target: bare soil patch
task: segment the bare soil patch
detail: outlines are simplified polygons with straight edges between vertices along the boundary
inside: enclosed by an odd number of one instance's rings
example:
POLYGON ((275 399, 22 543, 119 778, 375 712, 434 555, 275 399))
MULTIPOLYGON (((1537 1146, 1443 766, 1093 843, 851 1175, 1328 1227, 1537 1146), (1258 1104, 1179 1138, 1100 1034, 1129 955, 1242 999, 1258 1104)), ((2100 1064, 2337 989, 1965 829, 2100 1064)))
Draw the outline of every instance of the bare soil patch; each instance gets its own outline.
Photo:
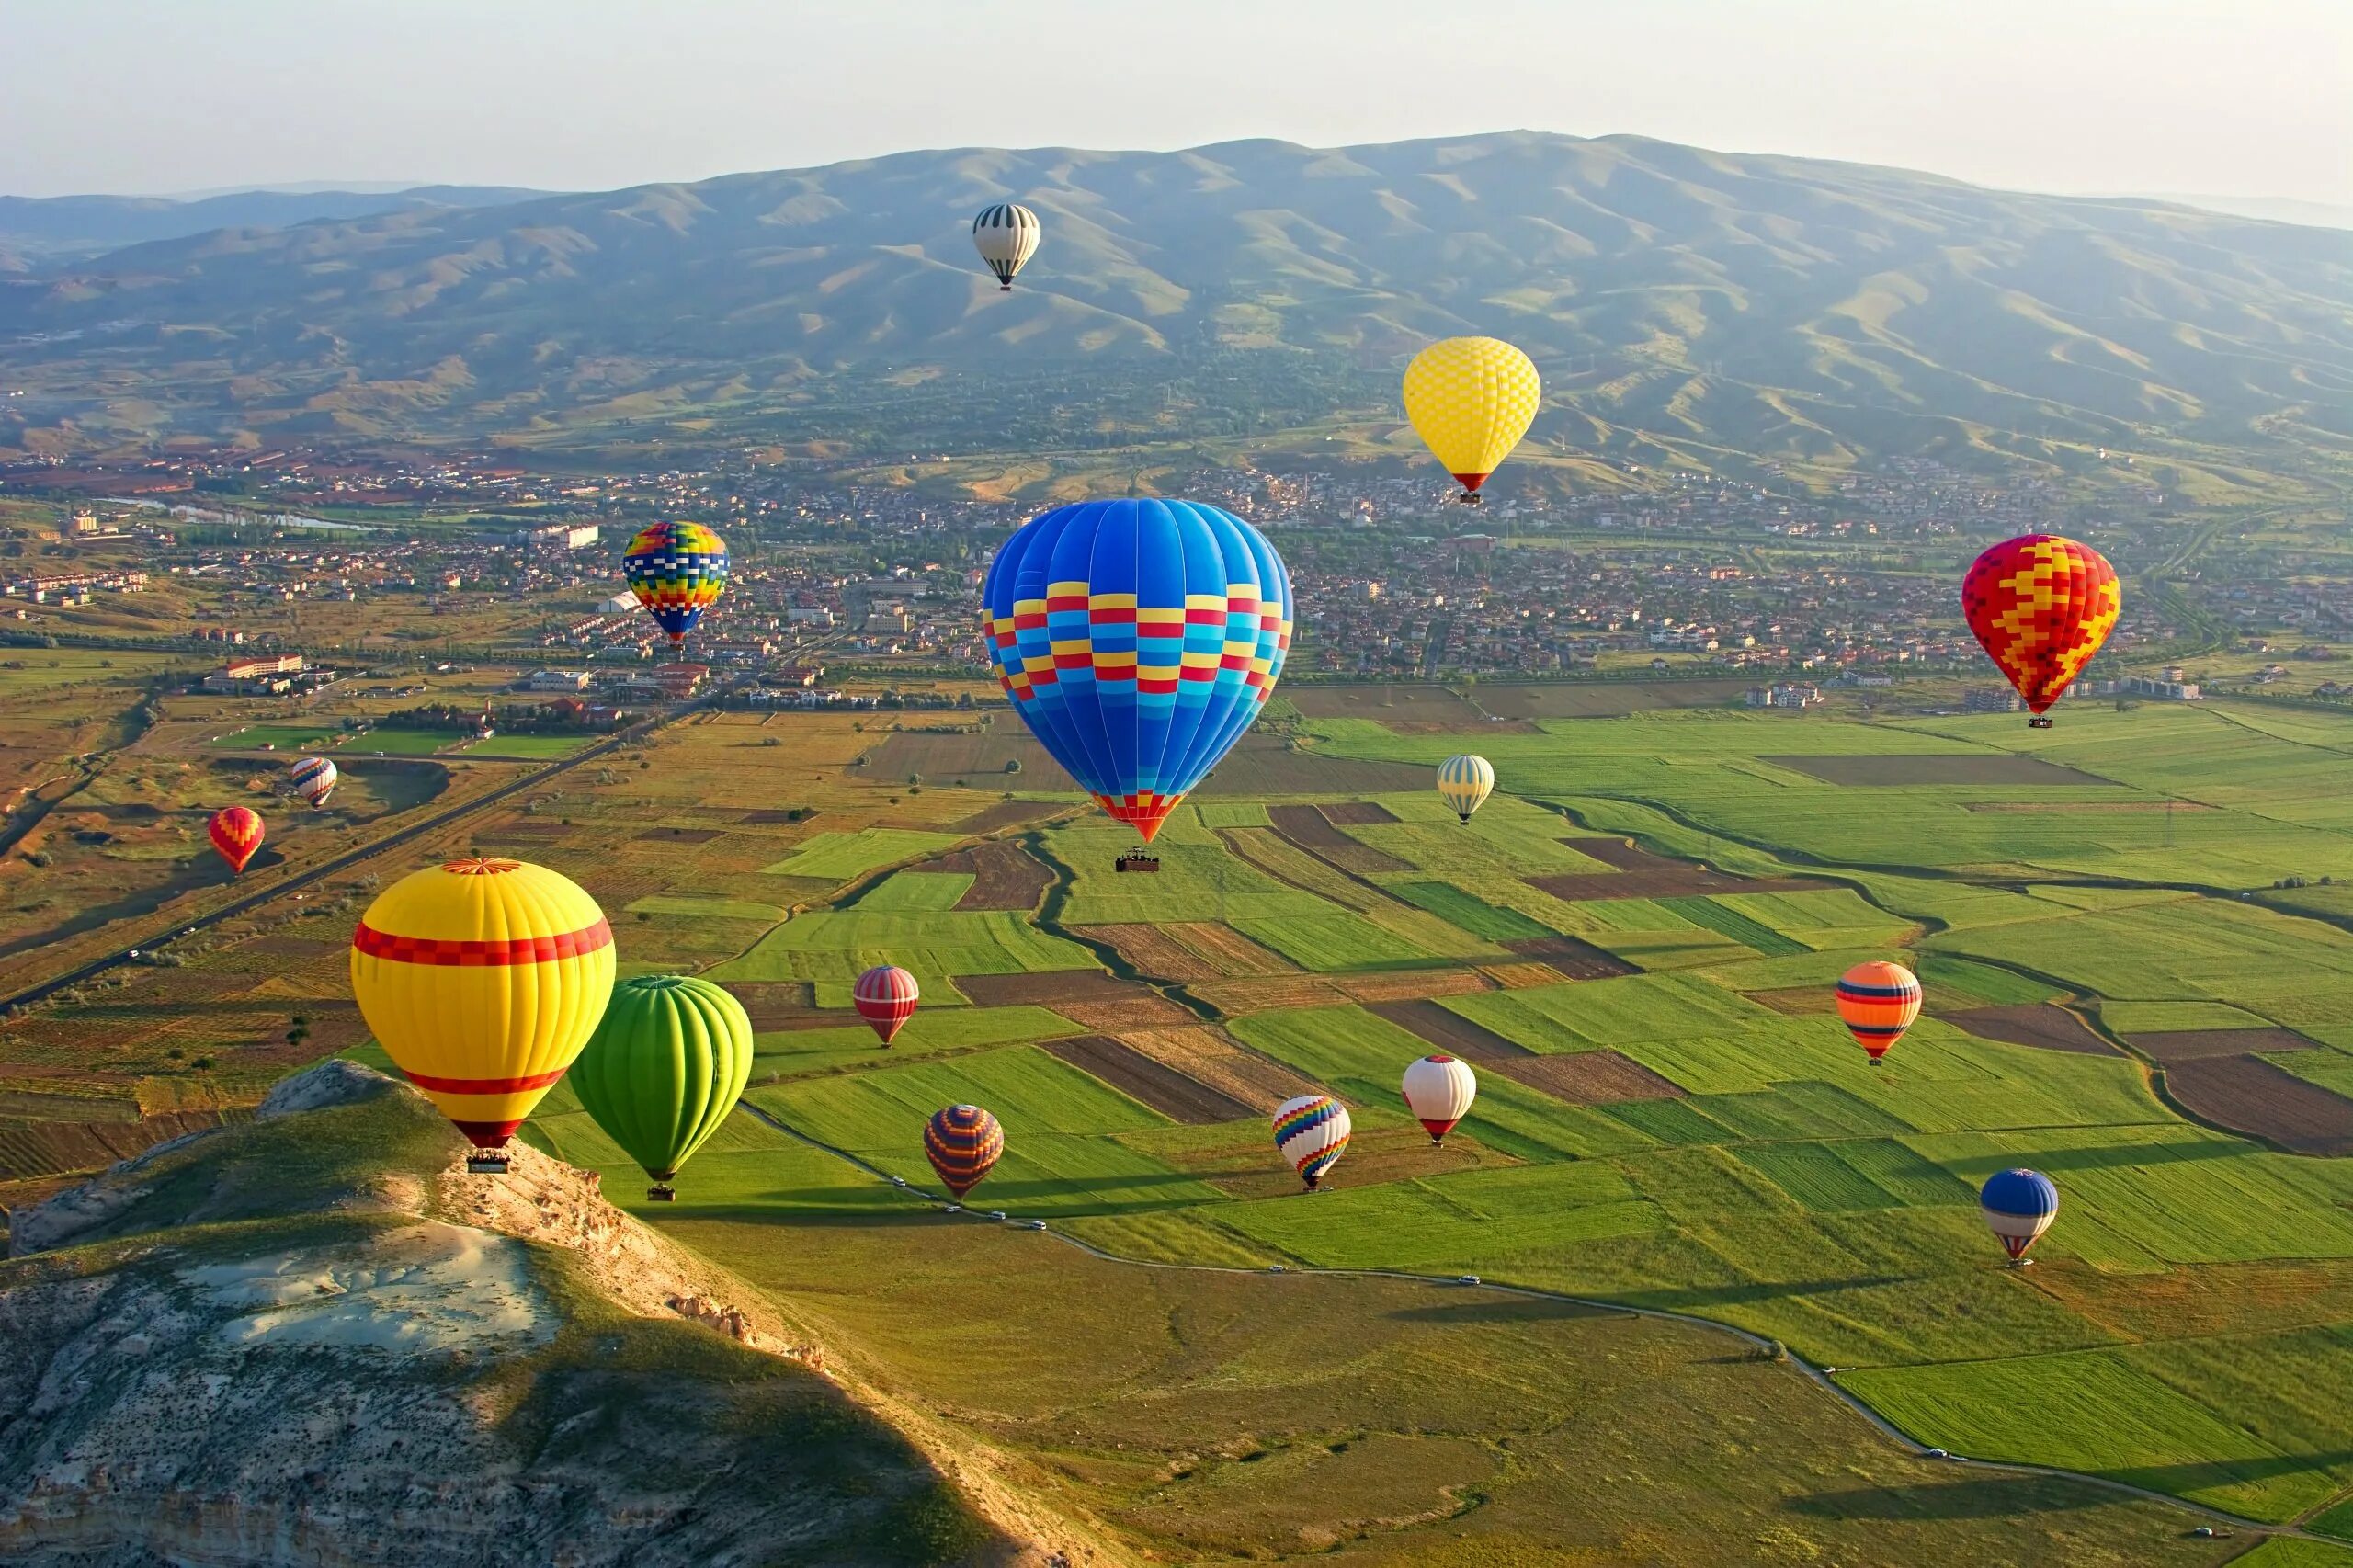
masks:
POLYGON ((2353 1102, 2251 1055, 2192 1059, 2167 1065, 2165 1085, 2173 1097, 2201 1119, 2268 1140, 2302 1154, 2323 1155, 2353 1154, 2353 1102))
POLYGON ((1572 1104, 1587 1105, 1682 1096, 1685 1090, 1645 1066, 1612 1051, 1599 1050, 1569 1054, 1531 1054, 1491 1060, 1485 1066, 1540 1092, 1572 1104))
POLYGON ((978 845, 962 855, 976 881, 954 906, 957 911, 1034 911, 1053 878, 1048 869, 1017 845, 993 841, 978 845))
POLYGON ((665 844, 695 845, 708 844, 725 835, 722 830, 692 828, 663 827, 643 831, 634 836, 640 842, 654 841, 665 844))
POLYGON ((1529 961, 1526 962, 1498 962, 1481 966, 1480 971, 1492 979, 1500 989, 1510 991, 1566 983, 1569 977, 1546 963, 1529 961))
POLYGON ((813 985, 807 982, 727 982, 722 986, 744 1006, 756 1030, 768 1031, 813 1027, 846 1021, 843 1013, 819 1010, 813 1003, 813 985))
POLYGON ((575 824, 563 822, 525 818, 509 820, 486 826, 481 834, 484 838, 520 837, 553 839, 570 836, 575 830, 575 824))
POLYGON ((1330 977, 1331 982, 1345 994, 1360 1003, 1380 1003, 1471 994, 1496 988, 1492 981, 1478 969, 1462 968, 1383 971, 1330 977))
POLYGON ((1501 945, 1522 957, 1547 964, 1566 978, 1579 980, 1609 978, 1641 972, 1638 967, 1579 939, 1563 935, 1510 940, 1501 945))
POLYGON ((1194 983, 1188 989, 1226 1015, 1237 1016, 1270 1010, 1330 1006, 1347 1003, 1351 999, 1326 977, 1295 973, 1194 983))
POLYGON ((1189 1026, 1199 1021, 1195 1013, 1148 990, 1139 989, 1133 995, 1116 1001, 1056 1001, 1051 1010, 1087 1029, 1121 1034, 1131 1029, 1189 1026))
POLYGON ((1045 819, 1068 808, 1052 802, 1024 801, 1000 801, 950 824, 947 831, 975 835, 983 835, 1045 819))
POLYGON ((1120 1040, 1133 1050, 1248 1108, 1250 1114, 1265 1114, 1286 1099, 1315 1091, 1313 1083, 1289 1067, 1243 1048, 1222 1029, 1196 1024, 1190 1027, 1121 1031, 1120 1040))
POLYGON ((741 813, 739 820, 744 825, 779 825, 801 824, 819 813, 813 808, 792 809, 759 809, 746 811, 741 813))
POLYGON ((1370 1004, 1368 1010, 1425 1040, 1441 1051, 1475 1062, 1533 1055, 1528 1049, 1427 999, 1370 1004))
POLYGON ((2313 1049, 2314 1042, 2301 1035, 2281 1028, 2254 1028, 2155 1032, 2127 1036, 2131 1044, 2154 1060, 2168 1066, 2180 1062, 2221 1057, 2313 1049))
POLYGON ((2028 1004, 1961 1010, 1940 1015, 1941 1018, 1980 1037, 2036 1048, 2087 1054, 2120 1054, 2076 1017, 2053 1004, 2028 1004))
MULTIPOLYGON (((917 773, 928 783, 961 780, 979 788, 997 779, 1028 790, 1077 793, 1078 786, 1033 738, 1010 727, 952 734, 892 733, 872 755, 866 774, 878 780, 900 780, 917 773), (1019 762, 1017 773, 1006 774, 1009 762, 1019 762)), ((1266 795, 1354 795, 1427 789, 1428 769, 1406 764, 1345 758, 1291 747, 1285 736, 1254 731, 1245 736, 1197 793, 1208 799, 1266 795)), ((1024 804, 1037 817, 1066 809, 1054 803, 999 802, 1003 806, 1024 804)), ((970 826, 972 818, 957 831, 986 831, 970 826)))
POLYGON ((1400 820, 1384 806, 1373 801, 1347 801, 1324 804, 1316 808, 1328 823, 1337 827, 1393 824, 1400 820))
POLYGON ((1414 869, 1410 863, 1358 842, 1334 826, 1323 810, 1310 805, 1270 806, 1268 813, 1276 833, 1294 846, 1345 872, 1359 876, 1378 872, 1409 871, 1414 869))
POLYGON ((1800 879, 1753 879, 1715 871, 1693 863, 1654 854, 1628 840, 1615 837, 1564 837, 1559 841, 1579 853, 1619 869, 1613 873, 1574 874, 1525 879, 1534 887, 1567 901, 1748 892, 1818 891, 1830 884, 1800 879))
POLYGON ((1237 1119, 1254 1114, 1256 1108, 1234 1098, 1117 1040, 1100 1035, 1081 1035, 1040 1042, 1040 1049, 1095 1076, 1171 1119, 1189 1126, 1237 1119))
POLYGON ((2115 787, 2112 780, 2027 756, 1993 755, 1766 756, 1758 760, 1845 787, 1895 787, 1919 785, 1965 785, 2070 787, 2115 787))
POLYGON ((1073 928, 1083 937, 1110 945, 1138 971, 1161 979, 1184 983, 1222 980, 1238 976, 1297 973, 1296 967, 1278 954, 1225 926, 1212 922, 1182 922, 1166 925, 1120 924, 1073 928))

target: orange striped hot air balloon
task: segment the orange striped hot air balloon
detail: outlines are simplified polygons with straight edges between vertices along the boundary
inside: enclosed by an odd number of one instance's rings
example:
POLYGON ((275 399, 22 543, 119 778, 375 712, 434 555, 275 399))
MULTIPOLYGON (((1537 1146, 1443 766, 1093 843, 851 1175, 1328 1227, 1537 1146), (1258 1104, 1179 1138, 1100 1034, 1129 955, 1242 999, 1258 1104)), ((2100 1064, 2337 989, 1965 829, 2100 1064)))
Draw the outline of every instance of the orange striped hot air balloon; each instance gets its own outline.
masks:
POLYGON ((259 813, 245 806, 232 806, 216 812, 208 822, 208 834, 211 844, 234 874, 241 874, 265 839, 265 824, 259 813))
POLYGON ((504 1170, 503 1144, 583 1049, 602 1017, 613 986, 616 964, 611 933, 597 905, 580 887, 552 870, 515 860, 475 858, 418 870, 383 892, 368 909, 354 937, 350 962, 353 986, 363 1017, 397 1066, 484 1154, 470 1163, 475 1169, 504 1170))
POLYGON ((1836 986, 1836 1011, 1875 1066, 1881 1063, 1887 1051, 1916 1018, 1922 1007, 1923 994, 1919 980, 1905 967, 1883 960, 1867 960, 1849 968, 1836 986))
POLYGON ((1970 567, 1961 588, 1962 608, 1970 630, 2033 712, 2032 727, 2050 727, 2046 712, 2102 646, 2120 615, 2120 587, 2114 567, 2090 547, 2058 536, 2033 534, 2007 540, 1983 552, 1970 567))

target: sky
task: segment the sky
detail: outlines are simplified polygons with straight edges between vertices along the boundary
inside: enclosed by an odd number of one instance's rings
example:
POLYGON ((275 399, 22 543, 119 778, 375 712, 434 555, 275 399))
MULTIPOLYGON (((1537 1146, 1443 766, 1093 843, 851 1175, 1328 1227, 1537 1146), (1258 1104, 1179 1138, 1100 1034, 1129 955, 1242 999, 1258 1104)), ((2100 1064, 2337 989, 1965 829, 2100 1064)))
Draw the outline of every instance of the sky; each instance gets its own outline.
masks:
POLYGON ((1327 145, 1524 128, 1584 135, 1633 133, 1724 150, 1829 157, 1918 168, 1997 187, 2084 194, 2215 194, 2353 204, 2353 3, 2341 0, 0 0, 0 194, 168 193, 294 182, 500 184, 584 190, 826 163, 920 148, 978 145, 1167 149, 1255 136, 1327 145))

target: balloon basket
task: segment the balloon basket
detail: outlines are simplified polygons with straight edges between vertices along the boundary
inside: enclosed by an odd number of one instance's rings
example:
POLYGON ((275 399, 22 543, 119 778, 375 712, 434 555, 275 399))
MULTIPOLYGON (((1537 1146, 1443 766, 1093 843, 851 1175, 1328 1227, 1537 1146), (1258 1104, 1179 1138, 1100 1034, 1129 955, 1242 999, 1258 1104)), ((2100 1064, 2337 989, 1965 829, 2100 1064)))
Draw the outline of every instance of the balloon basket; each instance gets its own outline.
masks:
POLYGON ((1135 872, 1143 873, 1156 873, 1162 869, 1159 858, 1136 850, 1120 855, 1114 861, 1114 872, 1122 873, 1135 872))
POLYGON ((2022 1268, 2031 1267, 2035 1261, 2030 1257, 2021 1256, 2011 1260, 2010 1265, 2011 1268, 2022 1268))
POLYGON ((2052 728, 2054 722, 2047 716, 2038 715, 2029 719, 2028 725, 2029 729, 2044 730, 2052 728))
POLYGON ((647 1188, 646 1197, 649 1201, 672 1202, 676 1199, 675 1190, 666 1184, 657 1183, 647 1188))
POLYGON ((469 1174, 490 1175, 506 1175, 509 1169, 509 1156, 503 1153, 483 1153, 470 1154, 465 1161, 469 1174))

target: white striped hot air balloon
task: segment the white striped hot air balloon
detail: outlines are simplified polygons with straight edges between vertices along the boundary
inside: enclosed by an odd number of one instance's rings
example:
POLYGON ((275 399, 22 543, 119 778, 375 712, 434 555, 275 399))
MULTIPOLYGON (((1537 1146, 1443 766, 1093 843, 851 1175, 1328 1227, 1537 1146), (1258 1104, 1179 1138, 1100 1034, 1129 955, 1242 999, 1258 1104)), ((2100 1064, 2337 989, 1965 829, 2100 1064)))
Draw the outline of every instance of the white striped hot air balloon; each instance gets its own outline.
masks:
POLYGON ((1040 222, 1033 210, 1016 203, 995 203, 982 210, 973 220, 972 237, 976 249, 1005 291, 1010 291, 1013 278, 1036 251, 1041 237, 1040 222))
POLYGON ((1457 812, 1461 821, 1467 824, 1471 816, 1493 791, 1495 778, 1491 764, 1482 756, 1465 754, 1450 757, 1441 764, 1437 773, 1437 790, 1447 805, 1457 812))
POLYGON ((1438 1052, 1416 1060, 1406 1068, 1401 1087, 1408 1108, 1430 1134, 1434 1145, 1440 1142, 1471 1108, 1476 1094, 1475 1074, 1468 1064, 1450 1055, 1438 1052))
POLYGON ((339 773, 334 762, 322 756, 306 756, 292 764, 288 770, 289 780, 295 792, 315 808, 324 806, 338 781, 339 773))

